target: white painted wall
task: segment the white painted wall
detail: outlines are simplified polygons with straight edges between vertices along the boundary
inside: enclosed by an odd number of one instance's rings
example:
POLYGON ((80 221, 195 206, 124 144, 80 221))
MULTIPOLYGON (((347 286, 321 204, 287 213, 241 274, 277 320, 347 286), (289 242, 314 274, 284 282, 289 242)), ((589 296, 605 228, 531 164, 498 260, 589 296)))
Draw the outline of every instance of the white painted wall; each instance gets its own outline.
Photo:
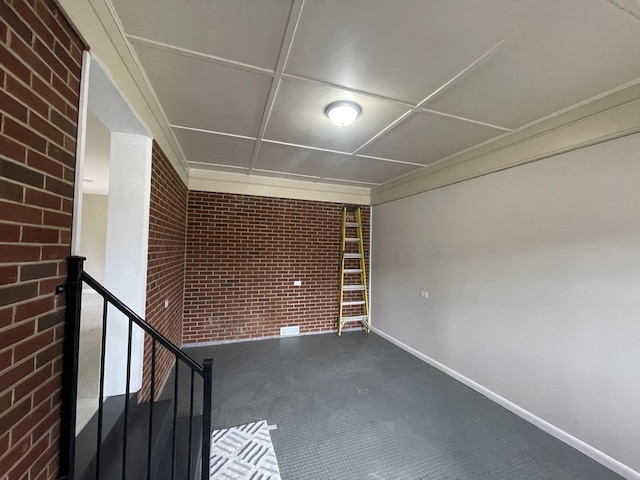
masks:
POLYGON ((104 283, 105 254, 106 246, 107 217, 108 195, 101 195, 83 194, 83 201, 80 244, 80 248, 79 255, 87 257, 84 266, 85 270, 99 282, 104 283))
POLYGON ((111 131, 94 115, 90 111, 87 112, 86 133, 84 160, 83 183, 83 192, 85 193, 100 195, 107 195, 109 187, 109 173, 110 155, 111 131))
POLYGON ((640 469, 640 161, 640 135, 634 135, 373 207, 372 296, 373 325, 380 331, 494 393, 587 444, 583 449, 633 479, 640 469), (421 298, 419 290, 428 290, 428 299, 421 298))
MULTIPOLYGON (((105 286, 126 305, 143 318, 145 310, 150 197, 152 140, 146 136, 111 132, 111 154, 107 236, 105 260, 105 286)), ((110 307, 107 325, 105 380, 105 396, 117 395, 125 392, 128 326, 126 317, 110 307)), ((141 388, 143 353, 143 331, 134 325, 133 331, 131 379, 131 393, 141 388)))

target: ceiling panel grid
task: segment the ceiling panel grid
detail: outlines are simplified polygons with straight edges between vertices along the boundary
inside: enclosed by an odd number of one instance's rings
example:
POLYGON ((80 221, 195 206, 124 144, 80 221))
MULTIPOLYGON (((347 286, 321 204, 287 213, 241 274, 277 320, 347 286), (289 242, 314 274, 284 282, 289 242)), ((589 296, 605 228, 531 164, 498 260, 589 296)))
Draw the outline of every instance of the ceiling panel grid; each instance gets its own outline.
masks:
POLYGON ((191 167, 248 174, 371 187, 385 183, 511 133, 640 79, 640 21, 606 0, 460 0, 454 3, 431 0, 348 0, 233 0, 181 0, 113 0, 117 13, 191 167), (350 127, 335 127, 323 113, 328 104, 337 100, 353 100, 363 108, 360 116, 350 127))

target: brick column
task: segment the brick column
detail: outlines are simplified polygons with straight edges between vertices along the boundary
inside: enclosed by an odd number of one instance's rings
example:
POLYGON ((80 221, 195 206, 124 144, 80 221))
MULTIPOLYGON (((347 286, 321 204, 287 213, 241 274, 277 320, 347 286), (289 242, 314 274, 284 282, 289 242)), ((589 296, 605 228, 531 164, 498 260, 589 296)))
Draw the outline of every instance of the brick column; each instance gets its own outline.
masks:
POLYGON ((61 355, 64 313, 64 295, 54 295, 55 286, 65 282, 66 268, 65 259, 70 253, 79 89, 83 43, 52 1, 1 0, 0 5, 0 476, 4 479, 54 479, 57 473, 59 423, 61 355))

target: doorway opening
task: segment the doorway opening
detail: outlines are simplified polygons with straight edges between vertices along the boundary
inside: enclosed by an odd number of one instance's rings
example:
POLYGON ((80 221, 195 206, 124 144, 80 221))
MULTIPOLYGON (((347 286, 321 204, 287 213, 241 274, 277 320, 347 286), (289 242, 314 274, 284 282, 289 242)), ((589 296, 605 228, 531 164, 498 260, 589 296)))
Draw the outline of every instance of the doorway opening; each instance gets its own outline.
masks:
MULTIPOLYGON (((136 115, 98 60, 90 52, 85 52, 83 62, 74 205, 72 254, 86 257, 85 270, 139 315, 144 316, 146 293, 152 140, 147 128, 136 115)), ((91 290, 83 291, 79 364, 78 369, 78 406, 76 420, 76 436, 89 427, 98 409, 100 366, 102 351, 102 336, 105 335, 104 399, 122 397, 126 390, 124 373, 127 353, 128 324, 122 314, 113 310, 107 310, 107 331, 103 331, 103 300, 91 290)), ((131 393, 141 389, 144 338, 142 330, 134 328, 132 341, 131 393)))

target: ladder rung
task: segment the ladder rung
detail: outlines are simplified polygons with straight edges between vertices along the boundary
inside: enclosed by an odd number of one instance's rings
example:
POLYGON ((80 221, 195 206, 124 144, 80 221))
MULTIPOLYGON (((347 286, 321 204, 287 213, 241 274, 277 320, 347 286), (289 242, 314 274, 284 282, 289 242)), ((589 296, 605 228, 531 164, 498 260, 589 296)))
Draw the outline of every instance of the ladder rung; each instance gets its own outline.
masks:
POLYGON ((354 242, 359 242, 359 238, 345 238, 345 242, 351 242, 356 243, 354 242))
POLYGON ((362 258, 362 254, 358 253, 345 253, 344 256, 345 259, 358 259, 362 258))
POLYGON ((359 300, 355 301, 344 301, 343 300, 342 305, 345 306, 364 305, 364 300, 359 300))
POLYGON ((365 290, 365 289, 364 285, 344 285, 343 288, 344 291, 361 291, 365 290))
POLYGON ((358 274, 362 273, 362 269, 345 269, 344 272, 344 274, 358 274))
POLYGON ((360 223, 356 222, 347 222, 345 223, 346 227, 360 227, 360 223))
POLYGON ((357 316, 341 317, 342 323, 344 323, 354 321, 365 321, 369 318, 368 317, 367 315, 360 315, 362 316, 357 316))

